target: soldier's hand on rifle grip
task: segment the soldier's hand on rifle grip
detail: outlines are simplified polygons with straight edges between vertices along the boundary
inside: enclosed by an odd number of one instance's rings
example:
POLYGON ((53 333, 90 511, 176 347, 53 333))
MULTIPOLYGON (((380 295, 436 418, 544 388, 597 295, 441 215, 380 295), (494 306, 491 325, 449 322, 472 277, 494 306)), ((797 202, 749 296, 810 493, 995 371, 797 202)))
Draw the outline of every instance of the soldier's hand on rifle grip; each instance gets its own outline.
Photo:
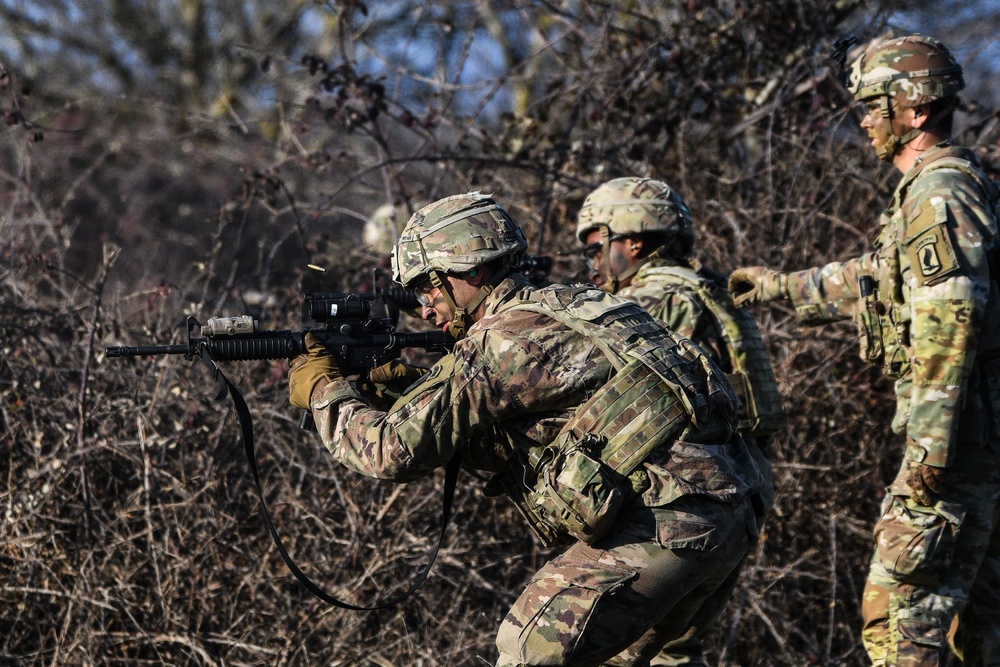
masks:
POLYGON ((397 360, 392 360, 387 363, 372 369, 369 373, 369 378, 373 383, 378 384, 409 385, 423 377, 430 370, 423 367, 407 364, 397 360))
POLYGON ((728 287, 733 296, 734 303, 737 307, 741 307, 760 302, 788 298, 787 285, 787 276, 783 273, 759 266, 736 268, 729 277, 728 287))
POLYGON ((308 333, 305 337, 307 352, 295 358, 290 362, 289 381, 289 400, 292 405, 308 411, 311 407, 311 397, 316 388, 343 376, 339 369, 335 358, 329 351, 312 333, 308 333))
POLYGON ((429 372, 428 368, 407 364, 398 360, 393 360, 371 370, 369 376, 371 388, 376 398, 384 401, 393 402, 401 396, 409 386, 422 378, 429 372))

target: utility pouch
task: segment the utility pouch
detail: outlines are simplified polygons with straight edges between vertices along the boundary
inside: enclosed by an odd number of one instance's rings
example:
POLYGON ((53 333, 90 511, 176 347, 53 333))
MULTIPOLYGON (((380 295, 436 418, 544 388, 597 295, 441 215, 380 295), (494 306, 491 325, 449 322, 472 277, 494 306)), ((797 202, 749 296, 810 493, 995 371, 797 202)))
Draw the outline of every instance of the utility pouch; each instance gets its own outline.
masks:
POLYGON ((856 315, 856 324, 858 329, 860 342, 859 356, 864 361, 878 366, 882 365, 885 355, 885 347, 882 332, 882 315, 879 310, 884 310, 884 305, 878 301, 876 294, 876 282, 870 274, 861 274, 858 279, 860 294, 863 302, 856 315))
POLYGON ((517 510, 524 517, 535 536, 547 547, 561 547, 568 546, 572 541, 567 533, 559 529, 549 520, 547 507, 548 503, 546 497, 540 497, 520 483, 519 478, 510 475, 500 474, 491 478, 483 492, 488 496, 505 493, 509 496, 517 510))
POLYGON ((626 500, 626 496, 621 487, 620 477, 606 464, 592 453, 599 450, 601 442, 594 436, 588 435, 578 442, 557 441, 557 447, 547 448, 548 460, 543 461, 543 472, 531 498, 536 506, 541 508, 546 521, 566 531, 575 538, 590 544, 606 534, 626 500))
POLYGON ((690 423, 690 417, 683 403, 670 387, 640 360, 632 360, 592 396, 563 427, 559 434, 549 446, 529 454, 530 465, 537 473, 536 484, 530 495, 531 503, 543 510, 547 524, 591 545, 605 535, 614 522, 620 510, 644 491, 643 483, 648 484, 641 464, 649 454, 660 445, 673 442, 690 423))

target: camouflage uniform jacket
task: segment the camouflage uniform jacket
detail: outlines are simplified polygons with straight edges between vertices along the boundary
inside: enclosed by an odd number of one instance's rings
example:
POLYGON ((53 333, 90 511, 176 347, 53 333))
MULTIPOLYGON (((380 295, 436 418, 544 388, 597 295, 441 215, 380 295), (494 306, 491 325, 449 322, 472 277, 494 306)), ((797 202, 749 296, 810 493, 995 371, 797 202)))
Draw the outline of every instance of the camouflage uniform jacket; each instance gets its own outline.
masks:
POLYGON ((854 318, 860 329, 862 358, 881 367, 886 376, 896 381, 897 408, 893 428, 907 437, 906 459, 945 468, 953 459, 960 434, 961 412, 977 356, 993 356, 1000 350, 997 287, 989 269, 998 244, 993 187, 969 150, 942 144, 927 151, 899 183, 889 207, 881 216, 881 230, 873 252, 855 259, 788 275, 788 291, 801 319, 811 324, 854 318))
POLYGON ((696 292, 685 286, 704 280, 696 270, 667 259, 657 259, 648 262, 641 267, 628 286, 616 291, 619 296, 636 302, 652 315, 664 322, 677 334, 694 341, 714 359, 724 371, 730 371, 731 365, 720 327, 696 292))
POLYGON ((747 309, 737 308, 725 287, 725 276, 698 266, 662 258, 651 260, 642 265, 628 286, 618 291, 618 295, 637 303, 653 316, 666 323, 672 331, 693 341, 712 358, 727 375, 739 397, 739 431, 745 437, 766 438, 776 432, 783 423, 784 417, 778 385, 756 321, 747 309))
MULTIPOLYGON (((346 380, 335 380, 313 396, 312 410, 321 439, 338 461, 366 476, 403 482, 417 479, 446 464, 459 451, 465 466, 518 478, 536 473, 527 462, 532 451, 551 443, 576 410, 615 374, 610 360, 592 340, 544 313, 522 309, 521 294, 535 289, 521 275, 514 275, 502 281, 485 301, 485 313, 425 377, 411 387, 385 411, 369 405, 346 380)), ((758 474, 738 436, 731 442, 689 450, 681 446, 655 464, 646 462, 650 484, 642 497, 651 507, 687 495, 704 495, 727 502, 737 502, 757 488, 758 474)), ((593 287, 546 286, 572 300, 577 293, 601 303, 615 302, 635 321, 648 322, 673 343, 673 335, 637 306, 593 287)), ((714 365, 688 341, 680 339, 669 352, 714 365)))

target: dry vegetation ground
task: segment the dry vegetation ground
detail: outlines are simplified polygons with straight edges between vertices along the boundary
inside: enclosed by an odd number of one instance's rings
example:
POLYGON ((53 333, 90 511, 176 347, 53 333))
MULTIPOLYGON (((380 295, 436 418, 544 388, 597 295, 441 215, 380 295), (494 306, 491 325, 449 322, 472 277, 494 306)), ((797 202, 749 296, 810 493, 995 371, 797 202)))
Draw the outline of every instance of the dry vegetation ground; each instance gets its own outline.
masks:
MULTIPOLYGON (((394 608, 362 613, 336 610, 315 599, 292 577, 267 534, 230 403, 212 401, 216 389, 202 365, 179 358, 104 359, 105 345, 184 342, 184 317, 254 312, 268 329, 298 326, 302 266, 322 255, 344 292, 361 286, 373 260, 352 250, 360 235, 351 213, 369 213, 393 196, 415 202, 474 188, 496 193, 528 230, 535 252, 552 254, 573 247, 572 220, 584 195, 605 177, 645 173, 670 181, 687 199, 698 222, 698 256, 722 272, 750 263, 795 270, 858 255, 868 247, 896 175, 876 165, 843 112, 844 100, 817 49, 858 2, 689 2, 676 10, 696 13, 677 28, 638 15, 606 18, 603 3, 585 3, 594 11, 545 18, 567 37, 544 44, 520 75, 535 105, 500 128, 481 128, 436 88, 419 119, 371 77, 338 83, 338 92, 254 133, 225 114, 222 121, 152 103, 143 108, 45 98, 34 105, 54 128, 39 145, 22 125, 5 129, 0 156, 0 665, 473 667, 494 663, 493 633, 520 589, 551 554, 537 546, 509 502, 483 497, 479 478, 461 476, 454 517, 432 573, 417 594, 394 608), (380 117, 348 114, 357 108, 382 110, 380 117)), ((709 657, 723 667, 862 666, 860 602, 880 500, 901 456, 900 440, 888 430, 894 403, 890 385, 858 360, 853 326, 802 329, 786 307, 757 309, 790 418, 772 446, 778 500, 726 615, 710 635, 709 657)), ((338 596, 363 604, 404 589, 424 562, 440 518, 442 476, 401 487, 361 479, 335 464, 287 402, 286 363, 259 361, 225 365, 252 408, 266 498, 286 545, 302 568, 338 596)), ((977 147, 986 156, 997 147, 996 124, 974 127, 977 147)), ((559 262, 552 278, 576 278, 573 262, 559 262)), ((563 3, 521 3, 524 12, 549 10, 563 3)), ((346 62, 337 76, 356 74, 346 62)))
MULTIPOLYGON (((453 522, 430 578, 414 597, 391 609, 361 613, 333 610, 312 597, 289 574, 265 529, 229 402, 213 402, 214 386, 202 365, 178 357, 130 360, 103 358, 104 344, 183 341, 182 314, 192 305, 177 290, 134 290, 117 282, 115 257, 107 256, 106 270, 80 283, 69 279, 49 257, 6 256, 2 279, 3 330, 0 495, 4 513, 0 543, 0 662, 40 665, 487 665, 496 657, 491 642, 500 619, 527 579, 550 555, 537 547, 506 501, 482 497, 479 479, 462 475, 453 522)), ((787 311, 761 312, 790 414, 790 424, 773 445, 779 500, 728 613, 712 634, 711 653, 723 665, 860 665, 858 600, 871 547, 869 531, 898 450, 886 427, 891 411, 885 386, 856 361, 849 328, 805 331, 794 326, 787 311)), ((301 431, 287 397, 284 362, 239 362, 225 366, 254 411, 259 460, 271 509, 288 549, 306 570, 339 596, 362 603, 402 590, 423 563, 436 531, 441 505, 441 478, 399 487, 361 479, 334 464, 311 433, 301 431)), ((270 313, 297 313, 295 290, 274 290, 270 313)), ((205 302, 236 309, 231 296, 188 288, 186 294, 208 294, 205 302)), ((297 326, 293 318, 272 315, 267 328, 297 326)))
MULTIPOLYGON (((329 608, 294 581, 266 532, 230 403, 212 401, 216 389, 202 365, 179 358, 105 359, 104 345, 184 341, 183 315, 256 313, 270 330, 298 326, 301 278, 291 272, 249 271, 235 279, 219 243, 189 241, 188 247, 206 249, 161 283, 135 277, 148 247, 140 244, 93 256, 85 275, 72 272, 57 229, 24 218, 10 229, 0 272, 0 380, 3 396, 0 408, 0 663, 24 665, 382 665, 430 667, 492 665, 494 630, 521 588, 550 554, 538 547, 509 503, 481 495, 481 480, 463 473, 446 541, 426 584, 411 598, 391 609, 359 613, 329 608)), ((890 430, 891 386, 858 361, 851 325, 804 330, 786 308, 758 310, 790 417, 772 446, 778 500, 727 613, 710 637, 709 656, 721 666, 865 665, 859 642, 861 592, 872 547, 870 530, 901 450, 890 430)), ((271 510, 288 549, 303 568, 336 595, 363 604, 403 590, 425 561, 441 512, 441 477, 399 487, 359 478, 336 465, 288 404, 285 363, 235 362, 224 367, 253 409, 259 461, 271 510)), ((832 216, 792 228, 789 265, 855 254, 867 243, 865 236, 832 216)), ((726 269, 769 253, 765 234, 741 257, 731 257, 733 218, 716 216, 704 205, 697 212, 703 260, 726 269)), ((347 246, 330 251, 342 273, 336 290, 361 287, 373 260, 347 246)), ((562 261, 552 277, 574 278, 574 264, 562 261)), ((250 221, 242 233, 250 237, 273 232, 250 221)), ((734 219, 748 226, 760 211, 742 210, 734 219)), ((857 196, 852 206, 869 207, 872 202, 857 196)))

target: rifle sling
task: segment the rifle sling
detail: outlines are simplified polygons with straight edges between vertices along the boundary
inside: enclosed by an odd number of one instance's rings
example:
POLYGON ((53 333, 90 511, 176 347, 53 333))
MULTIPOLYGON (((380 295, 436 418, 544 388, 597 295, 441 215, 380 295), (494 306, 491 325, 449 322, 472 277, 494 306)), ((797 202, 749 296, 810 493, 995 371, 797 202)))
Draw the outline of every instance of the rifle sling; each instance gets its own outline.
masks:
POLYGON ((425 581, 440 549, 451 515, 453 499, 460 467, 461 454, 457 452, 448 463, 445 472, 443 502, 440 533, 430 555, 429 561, 409 589, 403 593, 369 606, 354 605, 343 601, 329 594, 312 581, 294 562, 284 546, 268 511, 256 463, 253 430, 251 415, 247 404, 235 385, 218 370, 219 376, 225 381, 232 398, 240 424, 245 453, 257 490, 266 524, 282 558, 289 569, 299 582, 316 597, 325 602, 336 607, 356 611, 368 611, 387 608, 395 605, 412 595, 425 581))

